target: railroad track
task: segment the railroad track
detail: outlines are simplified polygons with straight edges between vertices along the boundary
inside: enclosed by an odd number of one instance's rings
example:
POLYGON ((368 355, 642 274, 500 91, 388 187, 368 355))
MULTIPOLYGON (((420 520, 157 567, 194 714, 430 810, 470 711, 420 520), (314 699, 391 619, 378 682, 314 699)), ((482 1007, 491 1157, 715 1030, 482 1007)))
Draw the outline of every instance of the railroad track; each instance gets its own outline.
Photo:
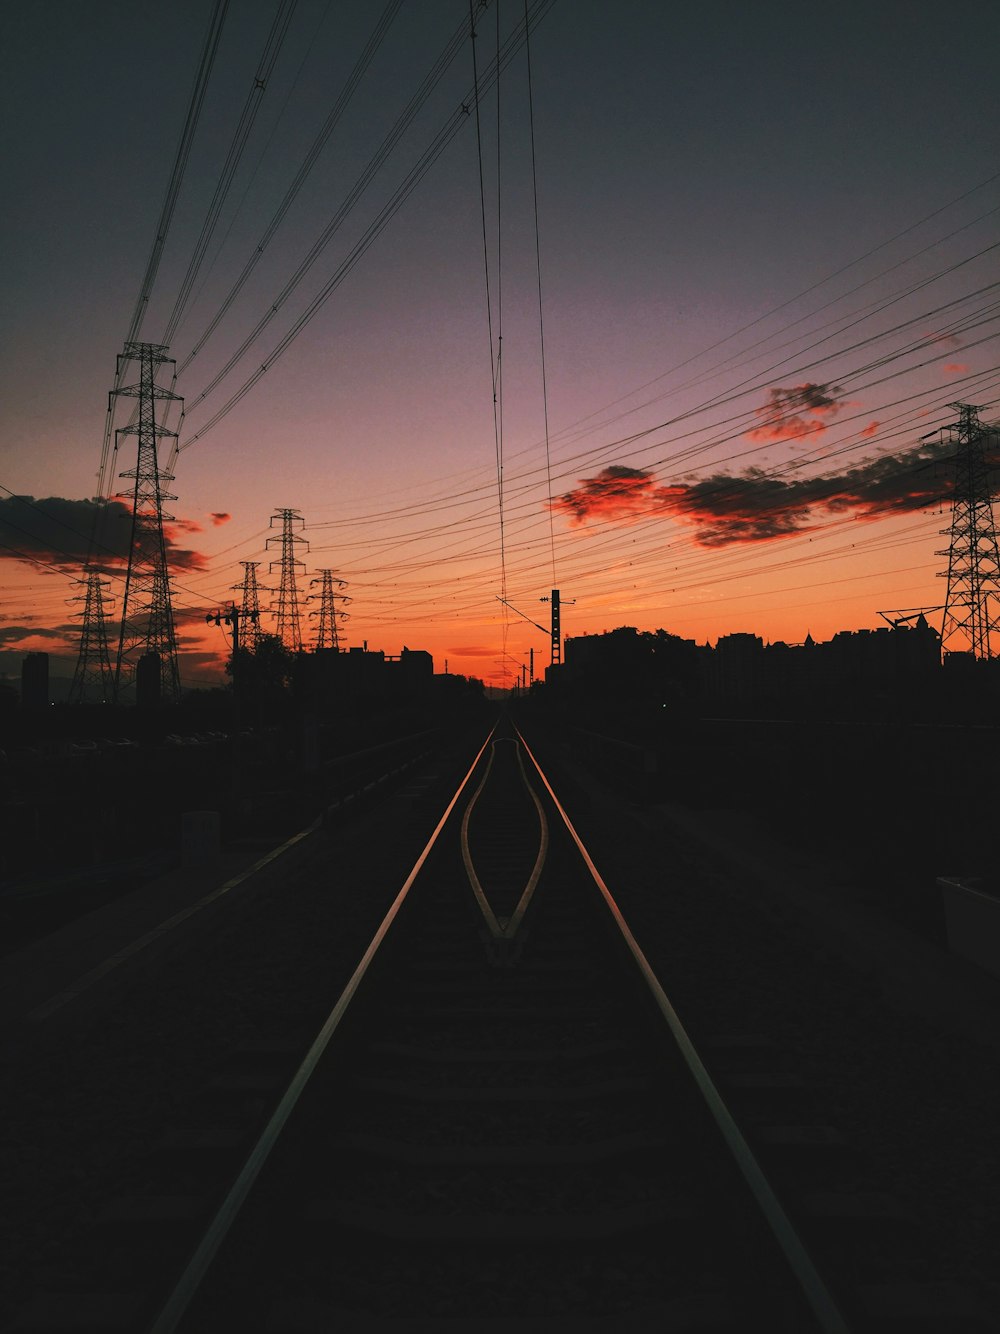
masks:
MULTIPOLYGON (((229 1075, 228 1092, 273 1107, 265 1130, 244 1155, 237 1117, 217 1095, 201 1131, 181 1137, 151 1171, 149 1193, 133 1201, 80 1262, 97 1290, 117 1289, 121 1300, 93 1299, 89 1328, 167 1331, 480 1330, 836 1331, 890 1328, 862 1317, 849 1285, 859 1261, 843 1251, 843 1228, 830 1252, 839 1294, 834 1298, 817 1264, 754 1155, 523 738, 503 722, 488 738, 341 997, 305 1056, 279 1042, 248 1050, 246 1068, 229 1075)), ((755 1039, 734 1034, 717 1041, 710 1063, 751 1061, 733 1080, 751 1100, 767 1083, 754 1071, 755 1039)), ((801 1115, 764 1116, 786 1133, 801 1115)), ((793 1099, 798 1091, 771 1080, 768 1094, 793 1099)))

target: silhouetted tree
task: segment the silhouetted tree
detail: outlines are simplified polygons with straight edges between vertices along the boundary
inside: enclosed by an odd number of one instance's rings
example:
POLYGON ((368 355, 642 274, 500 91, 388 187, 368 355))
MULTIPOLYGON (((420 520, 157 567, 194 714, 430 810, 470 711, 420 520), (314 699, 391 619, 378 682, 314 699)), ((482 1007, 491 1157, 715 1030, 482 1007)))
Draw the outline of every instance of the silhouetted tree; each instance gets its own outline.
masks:
POLYGON ((233 681, 233 687, 238 703, 252 707, 258 713, 282 708, 290 695, 296 668, 297 656, 276 634, 262 634, 253 649, 236 649, 226 664, 226 671, 233 681))

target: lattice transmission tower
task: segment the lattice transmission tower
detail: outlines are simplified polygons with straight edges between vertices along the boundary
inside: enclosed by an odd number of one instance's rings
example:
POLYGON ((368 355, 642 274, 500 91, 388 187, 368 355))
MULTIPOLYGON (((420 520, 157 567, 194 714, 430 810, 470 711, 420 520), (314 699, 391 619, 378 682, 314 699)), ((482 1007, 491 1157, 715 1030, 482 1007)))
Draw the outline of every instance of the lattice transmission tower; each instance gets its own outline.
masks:
POLYGON ((69 601, 84 603, 82 614, 81 641, 76 667, 69 694, 70 703, 84 703, 90 698, 103 703, 111 703, 114 693, 114 681, 109 652, 104 591, 110 588, 110 581, 103 578, 100 573, 88 569, 77 583, 86 590, 69 601))
POLYGON ((134 434, 138 440, 137 465, 118 476, 134 480, 134 487, 119 498, 132 500, 132 528, 114 676, 114 699, 118 701, 135 674, 138 658, 144 658, 144 672, 159 658, 159 694, 174 702, 180 698, 180 682, 163 523, 173 517, 163 511, 163 502, 177 498, 162 489, 162 483, 173 481, 172 475, 158 470, 158 441, 177 436, 156 420, 158 403, 181 401, 178 395, 154 382, 159 366, 170 361, 166 346, 128 341, 118 360, 118 382, 129 360, 139 364, 139 382, 112 390, 111 397, 122 396, 138 400, 134 423, 116 431, 116 438, 134 434))
POLYGON ((1000 429, 980 423, 977 406, 961 403, 951 404, 959 413, 959 421, 945 428, 955 449, 955 471, 952 523, 942 534, 950 537, 950 547, 936 554, 948 556, 948 569, 938 576, 948 578, 942 630, 942 647, 962 647, 978 658, 987 659, 992 656, 991 636, 1000 632, 1000 553, 992 506, 991 463, 994 468, 1000 444, 1000 429))
POLYGON ((275 520, 281 520, 281 534, 267 539, 266 548, 279 543, 281 552, 280 559, 270 562, 270 572, 278 567, 280 571, 277 608, 271 608, 277 618, 277 635, 289 649, 300 653, 303 648, 297 579, 297 571, 305 569, 304 563, 296 558, 296 551, 301 546, 308 553, 308 542, 294 530, 305 522, 296 509, 285 508, 277 510, 271 518, 270 526, 274 528, 275 520))
POLYGON ((319 610, 310 612, 310 617, 317 617, 316 637, 314 647, 317 651, 323 649, 339 650, 341 646, 338 622, 348 618, 348 613, 337 608, 337 602, 348 603, 352 600, 344 594, 338 592, 335 587, 346 587, 345 581, 335 576, 332 569, 322 569, 318 572, 320 577, 310 581, 310 586, 321 585, 319 594, 310 594, 308 600, 313 601, 318 597, 320 603, 319 610))
POLYGON ((257 580, 257 570, 261 562, 244 560, 240 562, 244 570, 244 576, 241 582, 232 586, 232 590, 241 592, 238 623, 238 643, 234 646, 244 651, 254 651, 263 632, 259 624, 260 614, 259 596, 261 589, 257 580))

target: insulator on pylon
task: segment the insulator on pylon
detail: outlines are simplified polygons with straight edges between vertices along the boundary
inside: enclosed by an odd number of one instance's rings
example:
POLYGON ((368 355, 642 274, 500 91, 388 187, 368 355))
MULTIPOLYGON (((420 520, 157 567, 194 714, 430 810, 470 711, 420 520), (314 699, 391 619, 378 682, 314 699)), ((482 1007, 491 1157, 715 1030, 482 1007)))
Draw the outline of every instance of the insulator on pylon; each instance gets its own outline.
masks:
POLYGON ((310 594, 307 600, 315 600, 318 596, 320 603, 319 610, 310 612, 309 616, 318 617, 314 650, 332 649, 338 652, 342 646, 338 626, 338 622, 348 619, 350 615, 336 606, 337 602, 349 603, 351 598, 335 590, 335 585, 341 588, 346 587, 346 582, 334 575, 332 569, 321 569, 319 573, 320 577, 310 581, 311 587, 320 584, 320 594, 310 594))
POLYGON ((296 509, 285 508, 277 510, 270 520, 273 528, 276 518, 281 520, 281 534, 267 539, 266 548, 275 543, 280 544, 281 558, 270 563, 270 571, 279 566, 280 574, 277 609, 271 608, 277 618, 277 635, 288 648, 300 653, 303 648, 297 579, 297 571, 305 569, 304 563, 297 559, 295 552, 300 545, 308 553, 308 542, 295 531, 296 526, 304 525, 304 521, 296 509))
POLYGON ((967 651, 981 659, 993 657, 991 637, 1000 632, 1000 553, 992 506, 991 466, 1000 447, 1000 428, 981 424, 976 406, 957 402, 951 405, 960 413, 959 421, 945 428, 955 449, 952 524, 941 534, 950 537, 949 547, 936 554, 948 556, 948 569, 939 575, 948 581, 942 628, 942 647, 967 651))
POLYGON ((86 590, 69 601, 83 603, 80 649, 69 695, 70 702, 83 703, 91 700, 102 703, 110 703, 114 694, 114 680, 110 660, 107 635, 105 590, 110 588, 110 581, 103 578, 100 573, 88 569, 77 583, 86 590))
POLYGON ((163 502, 177 498, 162 489, 162 483, 174 480, 170 474, 160 472, 157 453, 159 440, 176 436, 156 419, 156 403, 181 401, 179 396, 155 383, 158 366, 170 360, 166 346, 129 341, 118 359, 119 373, 129 360, 139 363, 139 383, 114 389, 111 394, 137 399, 135 422, 117 431, 116 436, 136 435, 138 443, 137 465, 119 475, 134 481, 134 487, 120 498, 131 500, 133 522, 114 675, 114 696, 117 701, 134 681, 138 659, 144 659, 147 678, 155 655, 159 657, 161 677, 158 691, 154 692, 144 678, 146 696, 176 701, 180 698, 180 681, 163 522, 174 517, 164 512, 163 502))

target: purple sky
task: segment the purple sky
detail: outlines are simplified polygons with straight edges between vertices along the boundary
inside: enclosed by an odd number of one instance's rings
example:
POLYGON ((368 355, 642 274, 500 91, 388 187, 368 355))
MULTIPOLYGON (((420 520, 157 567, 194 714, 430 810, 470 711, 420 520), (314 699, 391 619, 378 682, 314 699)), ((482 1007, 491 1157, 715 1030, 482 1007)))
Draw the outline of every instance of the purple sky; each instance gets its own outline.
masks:
MULTIPOLYGON (((480 109, 495 331, 503 326, 504 581, 474 116, 303 332, 248 395, 177 461, 174 544, 199 556, 179 562, 176 597, 191 619, 229 596, 243 560, 263 560, 269 514, 290 505, 305 516, 309 571, 336 568, 353 598, 347 643, 430 648, 437 664, 502 682, 533 645, 542 664, 546 640, 495 600, 502 590, 534 620, 553 581, 577 602, 563 618, 567 635, 635 623, 703 639, 744 629, 792 640, 876 621, 878 608, 937 602, 941 513, 900 506, 918 437, 955 418, 947 403, 962 398, 997 413, 996 244, 1000 241, 996 11, 979 3, 849 3, 809 11, 780 4, 669 5, 556 0, 531 38, 552 498, 598 489, 609 468, 647 479, 644 494, 695 496, 742 523, 711 543, 678 507, 548 508, 524 51, 500 81, 502 271, 497 270, 496 93, 480 109), (793 469, 799 497, 825 494, 863 467, 876 467, 880 500, 783 524, 772 498, 793 469), (808 387, 824 386, 834 409, 817 412, 808 387), (722 477, 739 504, 714 503, 722 477)), ((95 492, 108 388, 143 278, 211 7, 182 1, 167 10, 110 2, 19 7, 7 20, 8 65, 0 117, 5 188, 0 492, 81 503, 95 492)), ((264 360, 333 274, 472 85, 468 41, 330 244, 229 377, 197 408, 193 403, 280 293, 468 12, 464 0, 405 1, 318 164, 229 314, 176 386, 190 407, 180 437, 187 442, 264 360)), ((298 2, 220 223, 170 351, 183 362, 253 250, 381 14, 380 4, 298 2)), ((231 5, 197 137, 141 337, 160 342, 277 7, 248 0, 231 5)), ((0 669, 15 671, 25 648, 49 647, 71 672, 74 647, 66 626, 78 545, 68 528, 61 544, 34 510, 0 509, 15 526, 0 533, 0 669)), ((496 48, 494 4, 478 21, 480 66, 496 48)), ((522 16, 522 0, 500 0, 501 36, 522 16)), ((205 657, 190 656, 186 679, 206 679, 205 657)))

